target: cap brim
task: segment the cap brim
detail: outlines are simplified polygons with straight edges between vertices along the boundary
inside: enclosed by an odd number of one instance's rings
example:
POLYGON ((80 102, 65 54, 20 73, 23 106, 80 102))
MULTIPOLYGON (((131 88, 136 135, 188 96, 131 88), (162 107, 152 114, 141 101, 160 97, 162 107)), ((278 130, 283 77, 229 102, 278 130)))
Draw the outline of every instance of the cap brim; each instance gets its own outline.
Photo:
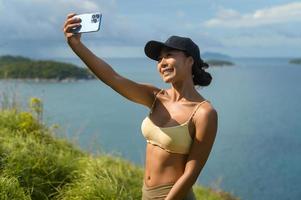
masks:
POLYGON ((152 40, 152 41, 147 42, 144 49, 145 54, 150 58, 154 60, 158 60, 158 58, 162 49, 166 46, 164 43, 157 41, 152 40))
POLYGON ((146 55, 150 58, 154 60, 158 61, 159 56, 160 56, 161 51, 164 47, 174 49, 185 51, 185 50, 176 46, 169 44, 170 45, 157 41, 152 40, 148 42, 147 42, 144 49, 146 55))

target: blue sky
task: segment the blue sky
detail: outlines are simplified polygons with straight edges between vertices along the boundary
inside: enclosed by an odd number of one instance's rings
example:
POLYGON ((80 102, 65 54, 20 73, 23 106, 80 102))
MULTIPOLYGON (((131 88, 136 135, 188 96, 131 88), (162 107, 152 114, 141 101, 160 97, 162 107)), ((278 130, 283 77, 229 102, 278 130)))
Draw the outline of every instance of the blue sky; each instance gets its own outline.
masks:
POLYGON ((98 11, 103 12, 103 19, 100 31, 96 33, 83 34, 82 41, 100 57, 144 57, 143 47, 148 40, 157 40, 164 41, 171 35, 178 35, 190 37, 198 44, 202 53, 207 51, 223 53, 235 57, 301 57, 301 1, 277 0, 247 0, 241 1, 227 0, 175 0, 171 1, 163 0, 155 0, 151 1, 141 0, 123 1, 116 0, 0 0, 0 55, 8 54, 28 56, 34 58, 69 58, 75 56, 68 47, 63 36, 62 27, 67 14, 71 12, 80 13, 98 11))

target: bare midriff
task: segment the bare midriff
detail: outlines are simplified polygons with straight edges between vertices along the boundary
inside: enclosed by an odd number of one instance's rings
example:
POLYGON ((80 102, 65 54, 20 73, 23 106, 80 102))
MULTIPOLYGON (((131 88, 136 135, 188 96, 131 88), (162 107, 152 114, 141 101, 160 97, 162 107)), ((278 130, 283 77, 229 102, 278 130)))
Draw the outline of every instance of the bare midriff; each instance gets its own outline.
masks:
POLYGON ((174 183, 183 175, 186 163, 187 155, 175 153, 170 153, 158 146, 148 143, 147 142, 146 151, 145 170, 144 177, 144 181, 146 186, 150 187, 162 185, 172 183, 174 183))

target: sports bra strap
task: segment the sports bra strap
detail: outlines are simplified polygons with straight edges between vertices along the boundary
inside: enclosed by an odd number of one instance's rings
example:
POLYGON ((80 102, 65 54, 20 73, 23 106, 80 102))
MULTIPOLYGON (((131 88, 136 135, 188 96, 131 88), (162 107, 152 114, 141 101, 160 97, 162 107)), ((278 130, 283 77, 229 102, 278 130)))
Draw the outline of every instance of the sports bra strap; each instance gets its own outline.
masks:
POLYGON ((192 113, 188 121, 190 121, 192 119, 195 114, 197 110, 200 106, 202 104, 206 102, 210 102, 207 100, 203 100, 205 101, 200 102, 196 107, 192 113))
POLYGON ((160 91, 156 93, 154 100, 150 109, 150 113, 149 113, 150 115, 153 111, 153 108, 155 104, 155 102, 159 93, 160 93, 164 90, 162 88, 160 91))

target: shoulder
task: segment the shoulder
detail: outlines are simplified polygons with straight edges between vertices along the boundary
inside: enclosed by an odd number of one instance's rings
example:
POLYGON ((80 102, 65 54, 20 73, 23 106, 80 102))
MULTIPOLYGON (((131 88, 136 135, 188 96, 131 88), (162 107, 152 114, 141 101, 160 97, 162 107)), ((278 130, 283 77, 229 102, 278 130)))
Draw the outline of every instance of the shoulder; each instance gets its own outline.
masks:
POLYGON ((167 97, 168 95, 168 93, 166 89, 160 88, 155 88, 153 91, 154 97, 157 98, 161 99, 161 100, 167 97))
POLYGON ((200 106, 196 112, 193 120, 195 125, 196 130, 196 134, 204 134, 208 132, 212 133, 216 133, 218 120, 218 114, 216 110, 210 102, 206 102, 201 105, 200 106))
POLYGON ((209 101, 205 101, 207 102, 202 103, 196 112, 196 114, 195 115, 197 120, 200 119, 206 119, 217 118, 217 112, 215 108, 213 106, 209 101))

